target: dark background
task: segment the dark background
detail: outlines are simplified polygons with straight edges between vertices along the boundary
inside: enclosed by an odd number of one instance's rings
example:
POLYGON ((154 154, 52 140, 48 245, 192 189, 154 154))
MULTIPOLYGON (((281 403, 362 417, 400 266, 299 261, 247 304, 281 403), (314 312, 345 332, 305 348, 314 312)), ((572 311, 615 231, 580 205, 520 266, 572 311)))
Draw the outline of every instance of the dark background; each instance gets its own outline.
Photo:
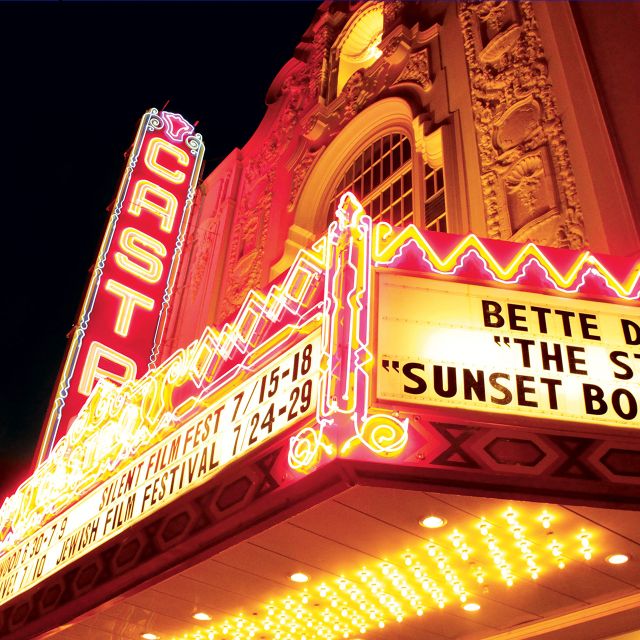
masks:
POLYGON ((0 79, 2 224, 1 284, 0 473, 0 501, 28 475, 37 441, 72 326, 80 306, 108 215, 106 209, 114 198, 124 167, 124 154, 133 141, 139 118, 150 107, 175 111, 197 126, 205 141, 205 176, 235 147, 243 147, 265 114, 264 98, 273 78, 292 54, 318 7, 318 2, 65 3, 0 4, 0 79))

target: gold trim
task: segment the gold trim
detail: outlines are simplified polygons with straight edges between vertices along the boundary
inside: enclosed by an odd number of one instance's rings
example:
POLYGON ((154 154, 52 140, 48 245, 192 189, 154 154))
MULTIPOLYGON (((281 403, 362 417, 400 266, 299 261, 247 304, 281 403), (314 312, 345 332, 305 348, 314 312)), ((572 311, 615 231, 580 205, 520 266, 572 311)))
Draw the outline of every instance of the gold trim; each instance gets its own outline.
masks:
POLYGON ((548 633, 565 629, 581 624, 592 622, 607 617, 625 613, 640 606, 640 592, 604 603, 577 610, 570 613, 551 618, 547 618, 495 635, 487 636, 485 640, 523 640, 538 637, 543 633, 548 633))

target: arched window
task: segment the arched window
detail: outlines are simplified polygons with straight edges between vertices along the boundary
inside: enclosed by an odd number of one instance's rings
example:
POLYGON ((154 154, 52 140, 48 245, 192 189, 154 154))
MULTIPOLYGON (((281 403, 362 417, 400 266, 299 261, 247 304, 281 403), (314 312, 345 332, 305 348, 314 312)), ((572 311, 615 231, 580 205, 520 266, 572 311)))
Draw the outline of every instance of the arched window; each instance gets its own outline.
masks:
POLYGON ((270 277, 275 278, 291 265, 299 250, 310 245, 326 232, 328 224, 335 220, 335 212, 342 194, 350 189, 363 202, 366 213, 373 216, 376 221, 387 221, 395 225, 415 224, 421 229, 460 232, 466 230, 459 223, 457 194, 450 186, 456 184, 456 166, 453 161, 451 131, 447 123, 432 131, 432 123, 414 115, 408 102, 398 95, 375 102, 355 116, 318 155, 302 184, 297 198, 294 202, 294 219, 289 228, 282 258, 270 269, 270 277))
POLYGON ((332 220, 341 195, 347 191, 353 192, 363 205, 374 221, 385 221, 399 226, 413 222, 413 194, 411 142, 408 137, 400 133, 390 133, 379 138, 363 151, 348 167, 338 185, 330 204, 329 220, 332 220))
POLYGON ((403 226, 412 223, 429 230, 447 231, 446 213, 442 138, 439 131, 425 138, 426 153, 417 155, 421 160, 425 154, 428 159, 422 164, 414 162, 411 140, 404 133, 390 133, 378 138, 363 151, 348 165, 335 189, 329 205, 328 218, 329 222, 333 220, 341 195, 347 191, 354 193, 374 222, 384 221, 394 226, 403 226), (414 210, 417 203, 419 211, 414 210))

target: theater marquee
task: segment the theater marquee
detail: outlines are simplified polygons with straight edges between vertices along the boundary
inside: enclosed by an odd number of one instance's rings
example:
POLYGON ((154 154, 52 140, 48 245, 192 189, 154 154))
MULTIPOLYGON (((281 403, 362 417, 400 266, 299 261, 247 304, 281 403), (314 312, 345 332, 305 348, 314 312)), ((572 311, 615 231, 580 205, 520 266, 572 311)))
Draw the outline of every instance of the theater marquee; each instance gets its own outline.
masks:
MULTIPOLYGON (((207 327, 200 337, 139 378, 118 385, 102 380, 93 390, 67 434, 58 441, 50 455, 0 508, 0 606, 24 596, 92 551, 118 541, 118 535, 139 521, 161 516, 163 508, 248 463, 266 449, 277 450, 277 472, 270 472, 270 482, 300 488, 299 480, 333 461, 365 464, 370 475, 381 460, 405 478, 419 468, 437 475, 446 462, 446 439, 457 457, 444 479, 450 487, 472 454, 463 451, 460 436, 443 436, 449 427, 464 435, 536 428, 528 443, 538 452, 526 473, 543 473, 534 467, 545 458, 544 433, 569 432, 571 463, 588 447, 574 443, 587 432, 624 434, 623 440, 600 441, 585 484, 572 484, 572 497, 607 491, 606 481, 593 482, 598 468, 602 478, 626 477, 636 451, 628 440, 637 433, 640 381, 640 262, 610 257, 419 231, 414 225, 396 230, 383 223, 374 225, 354 197, 346 193, 327 235, 299 255, 284 279, 265 293, 250 292, 233 322, 221 328, 207 327), (604 463, 610 451, 617 457, 616 467, 604 463)), ((552 477, 544 487, 549 497, 559 496, 565 479, 552 477)), ((485 486, 496 487, 494 469, 487 463, 483 469, 485 486)), ((459 482, 479 484, 476 461, 468 467, 475 473, 459 482)), ((636 499, 637 488, 625 486, 621 499, 636 499)), ((565 450, 556 446, 552 455, 558 461, 565 450)), ((519 474, 524 467, 517 461, 510 472, 519 474)))
POLYGON ((328 362, 317 425, 301 431, 292 440, 290 462, 294 469, 309 470, 335 445, 341 457, 415 464, 437 449, 438 430, 448 423, 459 431, 476 424, 558 430, 577 436, 589 429, 625 428, 628 432, 639 427, 640 377, 640 263, 633 260, 563 250, 419 231, 414 225, 397 230, 384 223, 373 225, 356 199, 347 194, 327 235, 325 298, 330 313, 325 320, 327 340, 324 346, 328 362))
POLYGON ((205 482, 231 462, 313 413, 316 401, 320 352, 318 331, 276 359, 259 374, 255 374, 228 392, 202 404, 209 405, 174 432, 141 455, 64 512, 27 538, 13 550, 0 558, 0 604, 31 587, 168 503, 205 482))
POLYGON ((638 400, 640 396, 640 321, 637 307, 551 296, 522 291, 499 289, 392 273, 380 273, 378 284, 377 399, 429 406, 469 409, 507 416, 521 416, 638 428, 638 400))

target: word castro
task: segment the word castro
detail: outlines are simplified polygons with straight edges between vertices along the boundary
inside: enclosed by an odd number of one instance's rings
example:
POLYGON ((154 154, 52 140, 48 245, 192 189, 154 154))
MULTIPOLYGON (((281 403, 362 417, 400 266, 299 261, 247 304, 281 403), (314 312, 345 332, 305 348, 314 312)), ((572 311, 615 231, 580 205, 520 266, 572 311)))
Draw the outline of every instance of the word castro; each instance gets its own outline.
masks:
POLYGON ((43 435, 38 457, 40 463, 46 458, 55 444, 68 430, 74 417, 78 414, 98 379, 105 378, 117 384, 140 378, 154 362, 166 315, 203 152, 200 136, 193 134, 193 127, 178 114, 150 110, 142 119, 98 256, 81 312, 69 348, 61 377, 43 435))

